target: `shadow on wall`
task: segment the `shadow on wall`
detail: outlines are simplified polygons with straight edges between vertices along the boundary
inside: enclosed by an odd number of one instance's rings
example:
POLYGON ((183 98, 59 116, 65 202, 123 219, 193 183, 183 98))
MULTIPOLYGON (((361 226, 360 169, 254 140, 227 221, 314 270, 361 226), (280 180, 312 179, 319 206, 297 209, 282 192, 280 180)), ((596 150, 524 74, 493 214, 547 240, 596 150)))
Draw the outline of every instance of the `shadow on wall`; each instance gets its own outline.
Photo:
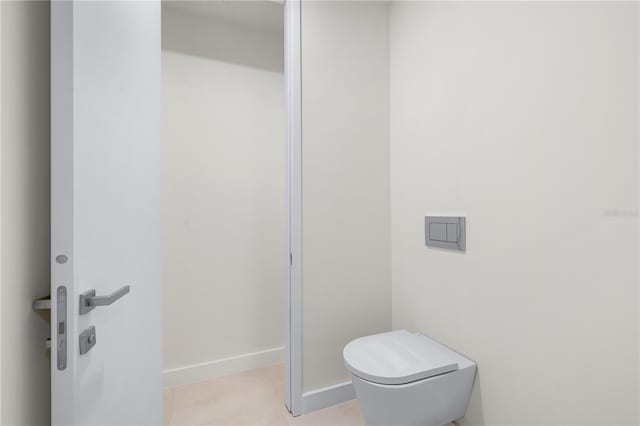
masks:
POLYGON ((478 368, 476 375, 468 408, 465 416, 459 423, 466 426, 485 426, 485 421, 483 407, 482 393, 481 386, 480 370, 478 368))
MULTIPOLYGON (((224 21, 214 15, 220 11, 214 9, 210 11, 206 8, 207 2, 202 2, 201 8, 196 8, 197 14, 192 10, 183 10, 180 2, 163 2, 162 13, 162 49, 179 53, 207 58, 218 61, 232 63, 282 73, 284 69, 284 48, 281 33, 257 29, 243 24, 240 18, 236 22, 224 21)), ((225 2, 230 8, 237 2, 225 2)), ((279 4, 273 2, 273 7, 282 8, 279 4)), ((278 26, 283 28, 283 23, 278 26)))
POLYGON ((2 344, 2 416, 0 423, 7 425, 50 425, 50 362, 44 347, 45 340, 51 334, 48 321, 31 310, 32 300, 49 294, 50 270, 49 181, 50 145, 49 71, 50 63, 50 21, 49 2, 2 1, 1 39, 2 71, 1 161, 2 177, 1 197, 2 201, 2 305, 0 309, 2 317, 2 340, 11 344, 2 344))

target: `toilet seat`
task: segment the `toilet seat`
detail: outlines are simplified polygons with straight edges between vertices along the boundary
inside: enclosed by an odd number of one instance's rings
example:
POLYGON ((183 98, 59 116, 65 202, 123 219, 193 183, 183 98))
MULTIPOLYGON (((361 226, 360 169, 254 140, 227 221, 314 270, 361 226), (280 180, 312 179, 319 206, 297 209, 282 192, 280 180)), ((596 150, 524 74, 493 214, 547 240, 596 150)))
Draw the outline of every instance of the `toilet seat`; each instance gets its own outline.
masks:
POLYGON ((405 384, 458 370, 458 363, 459 355, 442 345, 420 334, 414 334, 404 330, 396 331, 359 338, 347 344, 343 353, 345 364, 352 374, 362 379, 376 384, 395 385, 405 384))

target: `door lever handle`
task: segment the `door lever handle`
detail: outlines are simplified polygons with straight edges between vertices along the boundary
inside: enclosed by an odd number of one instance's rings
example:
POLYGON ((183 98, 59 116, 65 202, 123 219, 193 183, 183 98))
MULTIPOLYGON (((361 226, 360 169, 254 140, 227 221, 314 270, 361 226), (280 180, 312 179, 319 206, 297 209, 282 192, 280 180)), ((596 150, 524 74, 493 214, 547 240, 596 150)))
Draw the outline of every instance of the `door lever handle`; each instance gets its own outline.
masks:
POLYGON ((130 286, 126 285, 108 295, 102 296, 96 296, 96 290, 94 289, 86 291, 79 296, 79 311, 80 315, 86 314, 92 310, 97 306, 106 306, 110 305, 130 292, 130 286))

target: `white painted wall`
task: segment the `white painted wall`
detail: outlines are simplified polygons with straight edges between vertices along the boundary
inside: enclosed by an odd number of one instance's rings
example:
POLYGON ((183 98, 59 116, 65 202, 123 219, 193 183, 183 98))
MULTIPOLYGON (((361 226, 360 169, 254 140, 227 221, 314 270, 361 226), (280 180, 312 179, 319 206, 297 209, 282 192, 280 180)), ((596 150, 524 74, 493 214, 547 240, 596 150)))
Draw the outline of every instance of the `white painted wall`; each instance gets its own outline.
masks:
POLYGON ((2 264, 1 260, 2 254, 2 229, 1 225, 2 217, 2 201, 1 197, 2 175, 2 131, 1 133, 2 125, 2 71, 2 56, 1 52, 2 40, 2 7, 0 4, 0 424, 2 420, 2 352, 1 348, 2 336, 2 293, 1 289, 2 285, 2 264))
POLYGON ((163 87, 164 121, 163 127, 165 180, 164 212, 165 252, 164 281, 164 354, 165 384, 176 384, 283 360, 285 306, 284 302, 285 270, 282 255, 285 243, 284 165, 285 153, 284 126, 283 38, 281 34, 258 31, 165 7, 163 11, 163 87))
POLYGON ((49 336, 49 325, 45 319, 31 310, 32 299, 46 296, 49 291, 49 23, 49 3, 45 2, 2 1, 0 5, 1 15, 1 115, 0 119, 1 195, 1 296, 0 317, 2 341, 1 350, 1 397, 2 413, 0 421, 3 425, 45 425, 50 423, 50 388, 49 361, 44 346, 45 339, 49 336))
POLYGON ((391 5, 391 167, 393 327, 422 331, 478 362, 479 372, 465 424, 638 424, 638 381, 638 266, 639 14, 638 3, 404 2, 391 5), (424 215, 460 213, 467 216, 467 250, 464 254, 424 247, 424 215))
POLYGON ((391 325, 389 173, 389 86, 388 5, 383 2, 341 2, 303 1, 302 6, 302 216, 303 370, 303 391, 308 392, 350 380, 342 359, 342 348, 351 340, 362 335, 388 331, 391 325))

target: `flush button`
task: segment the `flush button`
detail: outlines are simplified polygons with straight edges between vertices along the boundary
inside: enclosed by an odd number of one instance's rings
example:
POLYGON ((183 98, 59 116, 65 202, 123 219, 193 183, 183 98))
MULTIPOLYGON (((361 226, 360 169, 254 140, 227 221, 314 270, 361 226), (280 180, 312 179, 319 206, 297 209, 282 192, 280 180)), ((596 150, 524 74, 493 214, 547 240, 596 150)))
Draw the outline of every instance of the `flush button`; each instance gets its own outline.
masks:
POLYGON ((446 225, 446 232, 447 236, 446 241, 449 242, 457 243, 458 239, 458 225, 454 223, 453 225, 452 223, 446 225))
POLYGON ((447 225, 444 223, 429 223, 429 238, 435 241, 440 241, 447 242, 447 225))

